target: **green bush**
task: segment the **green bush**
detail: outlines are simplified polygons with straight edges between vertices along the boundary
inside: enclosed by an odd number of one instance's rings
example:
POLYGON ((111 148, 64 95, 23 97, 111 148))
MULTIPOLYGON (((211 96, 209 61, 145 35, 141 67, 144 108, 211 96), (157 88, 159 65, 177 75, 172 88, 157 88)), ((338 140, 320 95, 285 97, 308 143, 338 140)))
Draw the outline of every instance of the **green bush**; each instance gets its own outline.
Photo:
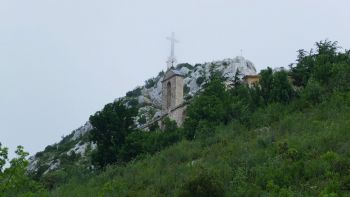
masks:
POLYGON ((183 89, 184 95, 188 94, 190 92, 190 88, 185 84, 183 89))
POLYGON ((196 79, 196 84, 199 86, 201 86, 204 81, 205 81, 205 77, 201 76, 196 79))
POLYGON ((141 95, 141 89, 142 88, 138 87, 133 90, 126 93, 126 97, 137 97, 141 95))
POLYGON ((309 80, 309 81, 305 88, 301 93, 301 97, 303 100, 312 104, 317 104, 321 102, 324 99, 325 95, 325 90, 317 81, 313 80, 309 80))
POLYGON ((223 184, 218 181, 216 177, 203 170, 203 171, 193 177, 192 177, 186 182, 184 184, 178 196, 181 197, 223 197, 224 195, 224 190, 222 185, 223 184))
POLYGON ((157 82, 156 78, 152 78, 145 81, 145 88, 150 89, 148 88, 154 87, 157 82))
POLYGON ((138 119, 138 123, 141 124, 145 124, 147 122, 146 118, 147 117, 143 115, 138 119))
POLYGON ((186 119, 184 123, 184 128, 187 133, 188 139, 193 139, 199 127, 199 121, 206 121, 206 124, 210 124, 214 126, 220 124, 220 122, 225 120, 227 116, 227 112, 226 107, 229 101, 229 94, 226 90, 222 80, 218 78, 213 78, 209 83, 202 93, 197 97, 193 99, 191 103, 187 109, 187 115, 186 119))

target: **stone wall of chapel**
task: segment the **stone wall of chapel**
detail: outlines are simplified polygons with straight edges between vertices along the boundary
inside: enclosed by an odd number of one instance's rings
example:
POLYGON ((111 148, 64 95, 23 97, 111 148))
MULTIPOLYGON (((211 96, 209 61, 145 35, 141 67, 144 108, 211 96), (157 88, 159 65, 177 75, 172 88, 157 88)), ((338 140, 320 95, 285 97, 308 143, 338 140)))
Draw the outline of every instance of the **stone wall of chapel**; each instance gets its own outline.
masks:
POLYGON ((183 125, 184 119, 184 115, 186 107, 182 106, 184 101, 183 98, 183 92, 184 82, 183 77, 179 76, 174 76, 162 82, 162 114, 166 115, 171 119, 176 121, 179 126, 183 125), (168 98, 168 92, 169 94, 168 88, 170 82, 171 95, 170 102, 170 107, 168 104, 169 99, 168 98))
POLYGON ((175 107, 182 104, 183 102, 183 93, 184 81, 182 77, 178 77, 176 76, 174 80, 176 84, 175 86, 175 90, 174 107, 175 107))
POLYGON ((162 112, 165 113, 183 103, 183 78, 178 76, 175 76, 163 82, 162 87, 162 112), (167 92, 168 85, 169 81, 171 85, 171 101, 169 109, 167 104, 168 98, 168 90, 167 92))
POLYGON ((180 107, 175 109, 176 110, 173 110, 168 113, 168 117, 172 120, 176 121, 176 122, 178 126, 182 126, 183 123, 185 119, 185 112, 187 107, 185 106, 187 105, 184 105, 180 107))

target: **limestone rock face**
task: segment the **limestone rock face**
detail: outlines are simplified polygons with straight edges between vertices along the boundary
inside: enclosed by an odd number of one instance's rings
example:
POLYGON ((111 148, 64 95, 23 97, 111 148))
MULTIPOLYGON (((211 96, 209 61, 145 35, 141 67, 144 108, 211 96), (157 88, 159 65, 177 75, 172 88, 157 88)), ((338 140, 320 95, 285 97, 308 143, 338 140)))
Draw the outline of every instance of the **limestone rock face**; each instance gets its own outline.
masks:
POLYGON ((224 77, 228 80, 233 80, 238 70, 241 75, 239 77, 241 78, 246 75, 256 75, 256 69, 254 65, 251 61, 247 60, 242 57, 237 57, 232 59, 227 59, 220 61, 216 61, 200 65, 196 65, 190 74, 184 79, 185 83, 190 89, 189 93, 193 95, 197 93, 197 91, 201 88, 205 81, 209 79, 210 75, 210 69, 221 72, 224 77))
MULTIPOLYGON (((225 59, 221 61, 216 61, 202 64, 198 64, 191 69, 187 67, 181 67, 177 69, 185 76, 184 81, 184 85, 190 88, 189 93, 194 94, 199 90, 204 83, 206 79, 209 79, 210 73, 210 69, 214 69, 216 71, 222 72, 224 77, 227 77, 227 80, 233 79, 237 71, 239 71, 241 75, 240 74, 241 79, 244 75, 255 75, 257 71, 253 63, 241 56, 239 56, 232 59, 225 59), (198 78, 203 78, 203 80, 198 80, 198 78)), ((155 86, 149 89, 147 92, 151 92, 153 93, 146 95, 149 96, 151 101, 155 102, 152 104, 159 106, 159 103, 161 103, 161 96, 162 86, 161 82, 163 79, 163 77, 160 77, 155 86)))
MULTIPOLYGON (((220 72, 228 81, 232 80, 235 76, 238 71, 240 73, 239 77, 241 78, 246 75, 255 75, 257 71, 253 63, 241 56, 238 56, 234 58, 230 58, 219 61, 208 62, 203 64, 197 64, 194 66, 189 67, 188 64, 179 64, 175 69, 184 76, 184 88, 189 90, 184 92, 184 97, 188 96, 188 95, 192 96, 196 94, 210 77, 211 70, 220 72)), ((161 114, 162 100, 162 82, 164 79, 164 75, 159 75, 154 78, 154 86, 147 88, 144 85, 142 88, 142 96, 151 102, 147 104, 155 107, 151 110, 155 110, 157 114, 161 114)), ((156 116, 152 117, 147 116, 147 120, 151 121, 156 118, 156 116)), ((140 127, 145 126, 145 124, 136 123, 140 127)), ((154 113, 150 113, 150 115, 154 115, 154 113)), ((136 118, 140 120, 140 117, 136 118)))
POLYGON ((82 126, 74 131, 73 132, 74 134, 72 138, 71 139, 71 140, 75 140, 79 138, 92 129, 92 126, 90 122, 88 120, 85 124, 85 125, 82 126))

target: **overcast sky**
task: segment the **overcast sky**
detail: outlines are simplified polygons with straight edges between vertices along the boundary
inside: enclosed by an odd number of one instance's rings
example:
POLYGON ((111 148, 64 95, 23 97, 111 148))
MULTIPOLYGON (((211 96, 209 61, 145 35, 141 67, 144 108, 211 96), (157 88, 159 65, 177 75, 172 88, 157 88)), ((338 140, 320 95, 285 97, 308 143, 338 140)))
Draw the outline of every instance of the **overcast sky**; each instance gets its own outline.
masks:
POLYGON ((295 60, 297 50, 301 48, 310 49, 316 41, 324 39, 337 40, 343 48, 350 49, 350 0, 273 0, 176 0, 172 1, 164 0, 6 0, 0 0, 0 141, 13 152, 17 145, 22 145, 32 154, 61 139, 61 136, 66 135, 86 122, 90 115, 118 97, 124 96, 127 92, 167 67, 165 63, 169 53, 169 42, 165 39, 173 30, 180 42, 176 47, 176 54, 179 62, 200 63, 234 57, 240 54, 240 49, 243 49, 243 56, 255 63, 259 70, 268 66, 275 67, 286 66, 295 60))

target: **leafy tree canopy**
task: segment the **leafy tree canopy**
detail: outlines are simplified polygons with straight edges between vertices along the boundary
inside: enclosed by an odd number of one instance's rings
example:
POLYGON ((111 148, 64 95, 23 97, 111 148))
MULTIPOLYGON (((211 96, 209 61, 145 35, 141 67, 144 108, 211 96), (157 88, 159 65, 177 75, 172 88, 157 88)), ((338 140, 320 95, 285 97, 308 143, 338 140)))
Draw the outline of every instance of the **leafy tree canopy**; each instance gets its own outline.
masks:
POLYGON ((89 118, 94 130, 91 131, 91 140, 97 144, 97 151, 93 157, 93 161, 102 167, 112 163, 121 162, 122 160, 122 156, 120 151, 122 146, 125 142, 126 136, 134 131, 135 127, 133 118, 137 113, 137 108, 129 108, 125 106, 122 100, 120 100, 113 103, 107 104, 102 111, 97 112, 89 118))

